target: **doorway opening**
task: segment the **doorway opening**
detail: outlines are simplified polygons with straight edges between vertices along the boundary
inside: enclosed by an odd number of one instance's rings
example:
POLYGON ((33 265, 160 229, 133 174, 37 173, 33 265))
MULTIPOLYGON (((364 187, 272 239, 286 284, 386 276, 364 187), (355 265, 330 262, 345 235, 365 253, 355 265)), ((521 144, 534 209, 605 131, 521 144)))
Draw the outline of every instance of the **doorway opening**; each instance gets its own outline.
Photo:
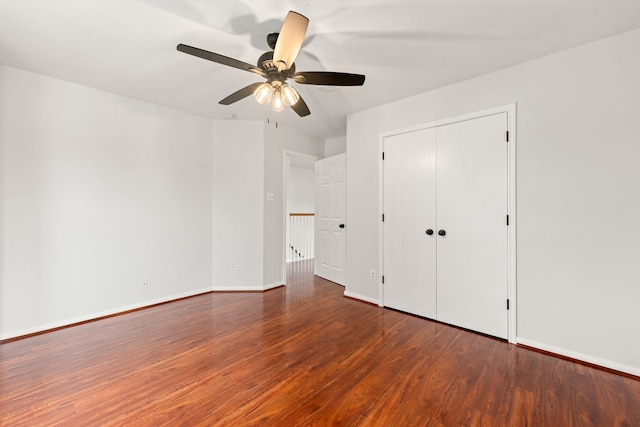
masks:
POLYGON ((319 158, 311 155, 285 150, 284 193, 285 230, 284 243, 284 257, 285 261, 284 272, 288 263, 311 260, 315 257, 315 240, 314 236, 315 224, 315 163, 319 158))

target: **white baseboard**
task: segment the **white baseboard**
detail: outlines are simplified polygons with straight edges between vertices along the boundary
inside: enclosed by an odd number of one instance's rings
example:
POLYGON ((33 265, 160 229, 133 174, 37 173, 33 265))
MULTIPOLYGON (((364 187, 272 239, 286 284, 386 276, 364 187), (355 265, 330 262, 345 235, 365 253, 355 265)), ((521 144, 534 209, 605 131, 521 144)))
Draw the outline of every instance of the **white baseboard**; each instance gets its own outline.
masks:
POLYGON ((370 303, 375 305, 379 305, 379 303, 377 299, 372 298, 368 297, 358 294, 350 292, 349 292, 345 290, 344 292, 344 296, 347 297, 356 299, 370 303))
POLYGON ((211 289, 214 292, 263 292, 265 289, 261 286, 218 286, 211 289))
POLYGON ((148 300, 138 303, 93 313, 86 315, 65 319, 57 322, 53 322, 31 328, 0 334, 0 340, 4 340, 33 334, 94 320, 109 316, 115 315, 129 311, 143 308, 167 302, 211 292, 211 288, 201 289, 151 300, 148 300))
POLYGON ((523 345, 559 355, 567 357, 600 366, 640 377, 640 367, 636 367, 630 366, 584 354, 561 348, 518 337, 516 342, 523 345))
POLYGON ((272 284, 261 286, 216 286, 210 289, 214 292, 262 292, 284 285, 284 282, 277 282, 272 284))
POLYGON ((285 285, 283 281, 278 281, 280 282, 277 282, 267 285, 264 286, 263 290, 268 290, 282 286, 284 286, 285 285))

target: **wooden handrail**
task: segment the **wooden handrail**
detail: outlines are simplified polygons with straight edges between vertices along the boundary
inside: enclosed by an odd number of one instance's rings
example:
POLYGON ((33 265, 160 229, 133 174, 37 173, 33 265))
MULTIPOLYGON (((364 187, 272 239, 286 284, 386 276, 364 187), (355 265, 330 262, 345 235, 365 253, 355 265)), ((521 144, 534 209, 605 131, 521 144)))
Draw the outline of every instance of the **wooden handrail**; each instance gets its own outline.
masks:
POLYGON ((315 214, 313 213, 290 213, 290 216, 315 216, 315 214))

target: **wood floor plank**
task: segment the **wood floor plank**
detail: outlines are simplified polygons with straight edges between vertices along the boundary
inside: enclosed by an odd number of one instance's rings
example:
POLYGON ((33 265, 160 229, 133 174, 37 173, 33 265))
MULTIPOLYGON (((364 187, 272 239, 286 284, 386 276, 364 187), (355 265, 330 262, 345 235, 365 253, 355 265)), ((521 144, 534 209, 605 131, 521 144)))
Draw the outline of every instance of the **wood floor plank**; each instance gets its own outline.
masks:
POLYGON ((211 293, 7 343, 0 344, 0 426, 329 426, 640 426, 640 381, 515 346, 505 342, 418 317, 345 298, 342 287, 313 276, 310 261, 291 263, 287 286, 260 293, 211 293))

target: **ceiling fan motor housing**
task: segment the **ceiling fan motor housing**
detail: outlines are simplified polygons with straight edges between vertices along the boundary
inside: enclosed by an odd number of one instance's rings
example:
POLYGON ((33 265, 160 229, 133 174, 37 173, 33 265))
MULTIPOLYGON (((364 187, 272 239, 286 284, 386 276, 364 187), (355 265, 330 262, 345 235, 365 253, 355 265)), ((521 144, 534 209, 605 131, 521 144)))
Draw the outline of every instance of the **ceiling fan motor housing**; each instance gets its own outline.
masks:
POLYGON ((269 51, 261 55, 257 63, 258 67, 265 71, 267 79, 270 83, 276 81, 284 83, 287 78, 291 78, 295 73, 295 62, 288 70, 278 71, 277 67, 273 61, 273 51, 269 51))

